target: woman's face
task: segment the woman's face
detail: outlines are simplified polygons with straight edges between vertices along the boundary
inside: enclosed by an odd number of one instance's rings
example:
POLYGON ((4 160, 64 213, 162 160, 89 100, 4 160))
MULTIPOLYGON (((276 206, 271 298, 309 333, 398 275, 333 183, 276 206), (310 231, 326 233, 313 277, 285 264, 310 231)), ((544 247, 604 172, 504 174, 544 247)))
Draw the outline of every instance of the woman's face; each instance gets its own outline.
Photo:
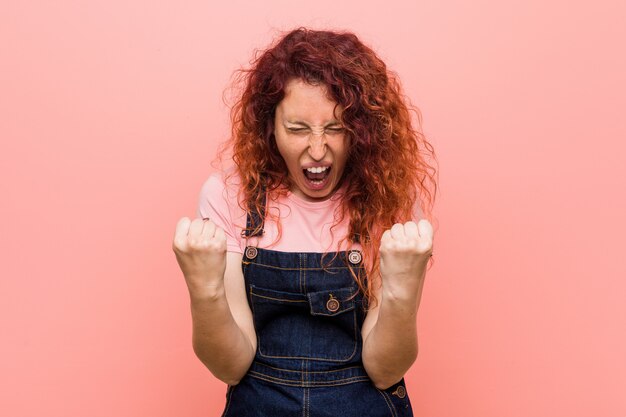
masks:
POLYGON ((308 201, 321 201, 330 197, 338 187, 346 164, 348 151, 348 141, 339 118, 343 109, 328 97, 327 88, 322 85, 310 85, 299 79, 292 79, 286 84, 284 97, 277 107, 275 113, 275 128, 274 133, 278 149, 286 164, 290 178, 293 184, 292 192, 308 201))

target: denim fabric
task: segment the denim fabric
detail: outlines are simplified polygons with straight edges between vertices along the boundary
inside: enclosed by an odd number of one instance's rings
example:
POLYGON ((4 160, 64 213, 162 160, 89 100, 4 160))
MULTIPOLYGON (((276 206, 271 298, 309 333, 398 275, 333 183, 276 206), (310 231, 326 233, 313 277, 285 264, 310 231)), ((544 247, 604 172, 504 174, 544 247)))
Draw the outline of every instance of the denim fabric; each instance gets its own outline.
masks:
POLYGON ((361 358, 362 346, 361 329, 365 315, 365 301, 350 272, 362 267, 361 262, 351 263, 346 260, 348 252, 338 252, 325 254, 284 252, 249 247, 243 257, 242 265, 249 303, 252 310, 258 345, 255 358, 249 370, 239 384, 228 387, 224 417, 289 416, 317 417, 328 416, 354 417, 413 416, 412 410, 403 380, 385 390, 376 389, 363 367, 361 358))

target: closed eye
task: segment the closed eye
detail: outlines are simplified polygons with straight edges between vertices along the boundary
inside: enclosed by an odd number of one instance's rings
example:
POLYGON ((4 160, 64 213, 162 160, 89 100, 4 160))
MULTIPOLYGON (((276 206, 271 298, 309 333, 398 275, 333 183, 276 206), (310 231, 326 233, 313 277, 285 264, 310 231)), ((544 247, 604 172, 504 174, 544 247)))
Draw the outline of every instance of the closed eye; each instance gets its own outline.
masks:
MULTIPOLYGON (((290 132, 294 132, 294 133, 307 131, 310 129, 306 128, 288 128, 286 129, 290 132)), ((344 130, 344 128, 327 128, 326 131, 334 133, 343 132, 344 130)))

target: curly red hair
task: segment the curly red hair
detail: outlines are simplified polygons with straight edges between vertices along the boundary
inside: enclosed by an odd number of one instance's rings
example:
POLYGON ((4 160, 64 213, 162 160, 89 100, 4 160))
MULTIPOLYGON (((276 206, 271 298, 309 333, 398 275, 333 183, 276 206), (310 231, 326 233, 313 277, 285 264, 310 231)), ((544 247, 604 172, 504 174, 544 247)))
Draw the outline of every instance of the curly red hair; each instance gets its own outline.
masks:
POLYGON ((241 182, 239 202, 243 209, 260 211, 263 197, 259 191, 263 187, 272 195, 286 192, 292 186, 285 163, 278 151, 274 135, 274 111, 284 96, 287 82, 295 78, 316 85, 325 85, 334 101, 343 106, 341 119, 350 143, 348 159, 342 180, 347 186, 339 212, 335 216, 335 226, 349 216, 349 234, 340 243, 359 235, 362 247, 369 280, 360 274, 354 277, 369 302, 373 301, 372 285, 379 275, 379 247, 382 233, 394 224, 410 221, 414 217, 416 206, 425 218, 431 219, 437 186, 435 178, 436 170, 429 162, 436 162, 434 149, 421 132, 421 114, 404 95, 397 77, 376 54, 352 33, 301 28, 286 33, 265 50, 258 51, 249 69, 239 69, 233 86, 241 86, 231 110, 232 131, 219 156, 230 150, 241 182), (411 122, 411 110, 417 115, 416 126, 411 122))

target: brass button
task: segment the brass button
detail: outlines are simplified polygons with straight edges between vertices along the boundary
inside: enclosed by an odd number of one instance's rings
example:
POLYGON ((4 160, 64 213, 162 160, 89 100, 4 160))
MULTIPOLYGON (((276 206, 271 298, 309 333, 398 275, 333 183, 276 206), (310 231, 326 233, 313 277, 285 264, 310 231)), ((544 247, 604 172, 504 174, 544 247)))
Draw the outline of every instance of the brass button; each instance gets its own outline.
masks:
POLYGON ((247 258, 252 259, 253 259, 257 256, 258 252, 256 247, 252 246, 248 246, 246 249, 245 253, 247 258))
POLYGON ((348 258, 349 262, 356 265, 360 263, 362 259, 362 256, 360 252, 356 250, 349 252, 348 258))
POLYGON ((398 386, 397 389, 391 394, 397 396, 400 398, 405 398, 406 394, 406 391, 404 387, 402 386, 398 386))
POLYGON ((339 309, 340 305, 339 301, 335 298, 334 298, 332 294, 330 294, 330 297, 326 304, 326 308, 331 312, 335 312, 339 309))

